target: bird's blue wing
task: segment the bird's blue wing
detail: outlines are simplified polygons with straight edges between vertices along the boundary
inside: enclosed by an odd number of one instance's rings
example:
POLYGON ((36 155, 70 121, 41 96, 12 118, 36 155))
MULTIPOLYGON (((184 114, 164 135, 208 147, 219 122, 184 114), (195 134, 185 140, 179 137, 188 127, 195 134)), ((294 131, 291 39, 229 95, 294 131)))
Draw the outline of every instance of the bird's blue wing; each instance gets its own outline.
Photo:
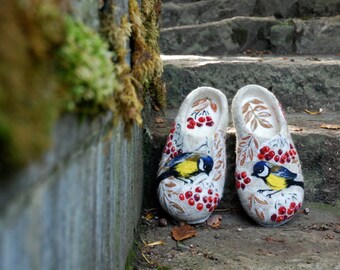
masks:
POLYGON ((286 168, 282 166, 273 166, 271 169, 271 173, 275 174, 274 175, 288 179, 294 180, 297 176, 297 174, 290 171, 286 168))
POLYGON ((171 167, 191 157, 194 153, 192 152, 185 152, 187 153, 183 153, 178 155, 167 163, 165 166, 171 167))

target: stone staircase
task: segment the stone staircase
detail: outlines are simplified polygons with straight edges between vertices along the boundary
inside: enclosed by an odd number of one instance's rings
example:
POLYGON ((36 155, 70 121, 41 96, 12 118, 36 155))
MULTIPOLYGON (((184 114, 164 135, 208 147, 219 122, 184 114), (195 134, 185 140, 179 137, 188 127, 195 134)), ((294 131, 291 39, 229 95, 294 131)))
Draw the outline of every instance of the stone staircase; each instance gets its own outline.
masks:
MULTIPOLYGON (((163 0, 160 46, 165 66, 163 78, 167 89, 167 109, 159 112, 145 111, 146 128, 144 160, 145 183, 144 190, 144 204, 146 208, 158 207, 156 174, 163 147, 171 125, 183 100, 190 91, 200 86, 210 86, 219 89, 228 97, 229 106, 238 89, 248 84, 259 84, 273 92, 281 102, 287 114, 287 120, 302 163, 305 180, 305 203, 315 215, 308 217, 299 216, 288 225, 291 229, 283 237, 293 238, 301 233, 301 226, 319 226, 323 222, 330 224, 339 224, 339 212, 340 168, 340 129, 322 129, 321 124, 340 125, 340 0, 200 0, 163 0), (321 207, 330 204, 332 209, 318 209, 314 203, 321 203, 321 207), (308 114, 305 110, 316 113, 308 114)), ((277 262, 277 253, 272 260, 267 256, 267 266, 261 265, 258 252, 263 253, 263 249, 258 250, 250 260, 246 250, 242 251, 237 245, 250 246, 248 251, 261 247, 254 238, 262 230, 243 216, 234 186, 235 156, 235 131, 230 113, 229 127, 227 133, 227 177, 223 199, 219 207, 223 214, 223 221, 219 232, 213 233, 205 228, 196 240, 187 240, 188 246, 180 248, 169 238, 170 228, 155 228, 155 222, 142 227, 141 237, 147 242, 164 240, 168 246, 151 249, 148 258, 172 269, 240 269, 251 269, 250 264, 257 269, 264 269, 268 266, 274 269, 290 269, 294 265, 314 269, 338 269, 339 265, 328 251, 322 249, 319 254, 325 259, 314 262, 308 261, 305 251, 316 249, 324 235, 313 243, 305 243, 303 237, 299 237, 300 248, 291 256, 285 256, 286 261, 277 262), (234 236, 233 229, 236 233, 249 226, 249 231, 243 233, 241 237, 234 236), (217 239, 227 240, 222 249, 216 246, 217 239), (191 250, 181 255, 178 250, 191 250), (209 249, 215 253, 210 256, 209 249)), ((138 269, 148 269, 153 267, 142 258, 138 269)), ((276 245, 267 243, 266 247, 271 251, 276 245)), ((294 247, 292 243, 284 248, 294 247)), ((281 235, 283 231, 274 231, 281 235)), ((164 213, 157 212, 161 217, 164 213)), ((309 254, 314 257, 319 255, 309 254)))
MULTIPOLYGON (((147 128, 145 172, 146 180, 145 190, 147 194, 156 194, 156 183, 155 178, 162 149, 172 122, 182 101, 190 91, 200 86, 211 86, 223 91, 230 104, 238 89, 248 84, 259 84, 273 92, 283 105, 287 113, 287 119, 302 161, 306 183, 306 200, 335 204, 338 198, 340 178, 337 172, 340 168, 340 130, 330 130, 319 128, 323 124, 340 124, 340 8, 340 0, 323 1, 319 0, 312 1, 294 0, 289 1, 249 0, 240 1, 232 0, 204 0, 200 1, 178 0, 163 2, 160 45, 165 65, 164 75, 167 91, 167 108, 163 114, 159 113, 147 121, 147 128), (322 110, 320 114, 306 114, 305 109, 315 112, 322 110), (153 121, 157 116, 165 121, 153 121)), ((233 180, 235 157, 235 135, 230 118, 227 142, 228 150, 228 177, 226 183, 224 202, 228 204, 237 200, 235 193, 233 180)), ((158 202, 156 197, 152 195, 147 201, 151 204, 158 202)))

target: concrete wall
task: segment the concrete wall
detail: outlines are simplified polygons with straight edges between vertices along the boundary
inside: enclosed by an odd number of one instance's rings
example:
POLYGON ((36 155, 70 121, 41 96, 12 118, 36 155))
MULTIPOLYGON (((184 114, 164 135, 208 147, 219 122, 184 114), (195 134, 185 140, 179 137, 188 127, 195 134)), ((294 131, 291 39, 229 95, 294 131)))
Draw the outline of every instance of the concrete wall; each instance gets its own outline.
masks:
MULTIPOLYGON (((126 139, 124 135, 124 127, 122 123, 112 129, 112 116, 108 114, 89 120, 82 121, 73 115, 64 115, 56 125, 53 134, 53 146, 39 162, 30 165, 10 178, 0 181, 0 270, 37 269, 124 269, 125 261, 133 242, 134 234, 141 210, 143 181, 143 135, 141 129, 134 127, 131 140, 126 139)), ((98 9, 98 1, 90 0, 72 0, 73 15, 95 29, 99 28, 98 9)), ((128 0, 116 0, 117 15, 127 14, 128 0)))
POLYGON ((130 141, 125 138, 122 124, 113 129, 109 128, 112 118, 108 115, 89 122, 80 123, 76 116, 64 116, 56 126, 54 134, 54 146, 41 163, 31 165, 1 186, 0 193, 0 270, 27 269, 123 269, 126 257, 132 245, 134 234, 141 208, 143 179, 142 144, 142 131, 135 127, 130 141))

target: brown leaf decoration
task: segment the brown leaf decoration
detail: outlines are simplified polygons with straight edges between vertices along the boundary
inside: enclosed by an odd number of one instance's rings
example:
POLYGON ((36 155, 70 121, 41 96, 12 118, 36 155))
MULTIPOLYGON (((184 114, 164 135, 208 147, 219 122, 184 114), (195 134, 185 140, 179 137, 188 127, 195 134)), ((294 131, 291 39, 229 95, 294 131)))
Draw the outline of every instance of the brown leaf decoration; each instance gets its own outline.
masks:
POLYGON ((183 208, 181 206, 174 202, 170 201, 169 200, 170 205, 177 209, 179 213, 184 214, 185 212, 183 208))
POLYGON ((223 148, 221 148, 216 155, 216 157, 221 157, 223 148))
POLYGON ((207 98, 203 98, 201 99, 200 99, 193 103, 193 108, 195 108, 195 112, 199 112, 203 110, 207 107, 209 106, 210 102, 211 101, 207 98))
POLYGON ((249 109, 250 103, 248 102, 244 104, 242 108, 242 114, 243 114, 249 109))
POLYGON ((265 128, 272 128, 273 126, 269 123, 270 122, 264 119, 260 119, 262 120, 259 120, 260 125, 264 127, 265 128))
POLYGON ((198 100, 193 103, 193 107, 197 106, 203 103, 208 99, 206 98, 202 98, 198 100))
POLYGON ((260 100, 255 98, 256 99, 251 100, 250 102, 254 104, 263 104, 264 102, 260 100))
POLYGON ((251 123, 251 127, 253 131, 256 130, 257 126, 258 126, 258 122, 256 118, 253 118, 253 119, 251 123))
POLYGON ((171 181, 167 183, 166 182, 165 186, 171 188, 176 186, 177 185, 173 182, 171 181))
POLYGON ((177 226, 173 228, 171 232, 172 236, 176 241, 180 241, 186 239, 191 238, 197 235, 197 232, 194 227, 186 224, 186 225, 181 226, 179 227, 177 226))
POLYGON ((266 219, 265 218, 263 210, 260 208, 255 208, 256 215, 262 220, 266 219))
POLYGON ((211 109, 215 112, 217 111, 217 104, 212 102, 210 104, 211 109))
POLYGON ((223 164, 224 163, 220 160, 218 160, 215 165, 215 169, 219 169, 223 164))
POLYGON ((242 166, 248 157, 250 161, 252 161, 254 157, 254 152, 255 150, 255 153, 259 146, 258 142, 252 135, 248 135, 248 136, 243 137, 239 143, 238 141, 238 144, 237 153, 240 160, 240 166, 241 164, 242 166))
POLYGON ((251 160, 253 160, 253 152, 252 148, 249 148, 249 152, 248 150, 249 154, 250 161, 251 160))
POLYGON ((271 128, 273 127, 269 121, 266 118, 271 116, 271 113, 268 111, 268 107, 264 105, 263 106, 264 102, 258 99, 254 99, 244 104, 242 108, 242 113, 244 116, 244 120, 247 125, 250 121, 250 124, 252 131, 255 131, 259 125, 260 125, 265 128, 271 128))
POLYGON ((215 175, 213 179, 214 181, 218 181, 221 177, 221 172, 219 172, 219 173, 215 175))
POLYGON ((244 119, 244 120, 246 124, 251 120, 252 112, 253 111, 248 111, 245 116, 244 119))
POLYGON ((262 117, 268 117, 272 115, 268 112, 263 112, 263 111, 257 114, 259 115, 257 116, 262 117))
POLYGON ((241 158, 240 164, 241 166, 244 165, 246 158, 246 153, 245 151, 242 155, 242 160, 241 158))
POLYGON ((268 205, 268 201, 266 200, 262 200, 256 196, 254 194, 254 197, 255 201, 256 201, 260 204, 264 205, 268 205))
POLYGON ((265 106, 263 105, 262 105, 258 105, 254 107, 253 110, 256 111, 261 111, 269 109, 265 106))
POLYGON ((217 228, 220 227, 220 226, 222 222, 222 215, 212 215, 207 221, 207 225, 213 228, 217 228))

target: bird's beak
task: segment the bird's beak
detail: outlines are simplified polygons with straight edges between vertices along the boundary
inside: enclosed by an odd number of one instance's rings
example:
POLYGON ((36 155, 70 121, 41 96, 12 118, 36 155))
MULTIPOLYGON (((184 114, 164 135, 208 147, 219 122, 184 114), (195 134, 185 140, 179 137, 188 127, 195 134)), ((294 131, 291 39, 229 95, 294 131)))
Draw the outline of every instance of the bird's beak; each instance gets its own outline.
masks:
POLYGON ((210 172, 210 171, 206 173, 209 177, 210 172))
POLYGON ((250 175, 252 176, 256 176, 255 172, 254 172, 250 175))

